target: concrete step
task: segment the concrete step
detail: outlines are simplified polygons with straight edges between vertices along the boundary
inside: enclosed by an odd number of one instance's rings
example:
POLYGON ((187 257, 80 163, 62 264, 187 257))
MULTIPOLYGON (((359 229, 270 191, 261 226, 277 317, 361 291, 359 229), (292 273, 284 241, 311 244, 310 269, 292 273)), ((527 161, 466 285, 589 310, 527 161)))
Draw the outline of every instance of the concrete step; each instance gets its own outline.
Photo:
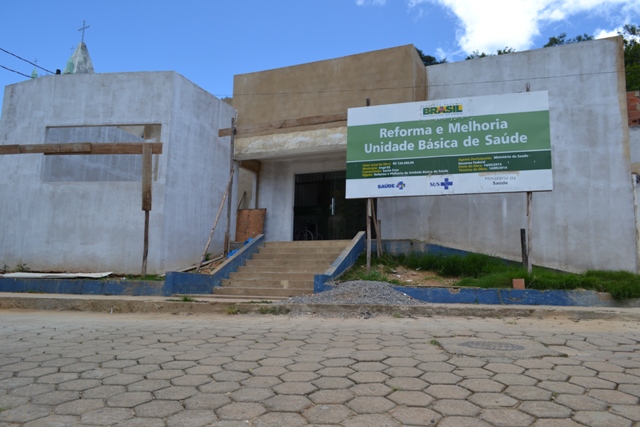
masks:
POLYGON ((285 246, 271 246, 262 248, 261 247, 260 253, 277 253, 296 254, 300 253, 311 254, 340 254, 343 248, 339 247, 331 247, 327 246, 319 247, 307 247, 285 246))
POLYGON ((312 241, 298 241, 276 242, 266 242, 264 248, 278 247, 308 248, 318 248, 322 247, 339 248, 343 249, 352 241, 348 240, 316 240, 312 241))
POLYGON ((289 288, 294 289, 309 289, 313 290, 313 280, 253 280, 223 279, 221 283, 222 287, 228 287, 273 288, 277 287, 285 289, 289 288))
POLYGON ((314 275, 324 272, 348 245, 350 240, 342 241, 313 241, 291 242, 268 242, 241 267, 235 272, 230 274, 228 279, 222 280, 221 286, 214 289, 213 296, 244 297, 255 299, 284 298, 305 294, 312 294, 314 285, 314 275))
POLYGON ((257 260, 312 260, 325 261, 329 262, 329 264, 335 260, 338 254, 318 254, 314 253, 310 254, 305 252, 279 253, 265 253, 261 251, 253 255, 252 259, 257 260))
POLYGON ((257 298, 253 295, 261 295, 263 300, 277 297, 285 297, 283 298, 313 293, 313 290, 297 289, 269 288, 235 288, 222 286, 224 287, 215 287, 213 295, 216 296, 251 296, 251 298, 257 298))
POLYGON ((270 281, 288 281, 292 280, 299 281, 304 281, 313 283, 314 277, 314 273, 284 272, 286 273, 278 272, 266 272, 259 269, 254 269, 246 272, 246 270, 230 273, 229 280, 247 280, 270 281))
POLYGON ((305 272, 317 272, 315 273, 323 272, 330 266, 333 261, 321 260, 314 259, 310 260, 282 259, 277 260, 269 259, 248 259, 243 267, 254 269, 253 268, 263 269, 263 271, 279 271, 276 269, 293 269, 294 271, 305 272))
POLYGON ((281 265, 266 262, 262 265, 257 265, 253 264, 249 265, 245 265, 238 268, 237 273, 301 273, 314 275, 325 271, 329 265, 325 263, 319 263, 308 266, 300 266, 299 264, 281 265))

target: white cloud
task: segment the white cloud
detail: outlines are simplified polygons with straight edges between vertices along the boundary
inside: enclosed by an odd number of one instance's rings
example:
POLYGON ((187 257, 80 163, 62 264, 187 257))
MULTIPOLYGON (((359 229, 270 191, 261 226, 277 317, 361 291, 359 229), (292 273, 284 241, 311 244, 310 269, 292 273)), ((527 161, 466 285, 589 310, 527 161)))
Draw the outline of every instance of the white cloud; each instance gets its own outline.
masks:
POLYGON ((621 27, 617 28, 609 31, 600 29, 596 31, 595 36, 594 34, 595 39, 599 39, 617 36, 622 29, 621 27))
POLYGON ((613 14, 619 15, 618 20, 628 22, 630 16, 640 17, 640 3, 635 0, 476 0, 407 0, 407 4, 410 9, 421 11, 427 5, 440 5, 452 13, 459 21, 457 32, 457 40, 462 52, 469 53, 476 51, 493 53, 508 46, 520 51, 531 48, 535 37, 540 34, 540 28, 549 23, 568 19, 579 13, 594 13, 609 16, 613 14))

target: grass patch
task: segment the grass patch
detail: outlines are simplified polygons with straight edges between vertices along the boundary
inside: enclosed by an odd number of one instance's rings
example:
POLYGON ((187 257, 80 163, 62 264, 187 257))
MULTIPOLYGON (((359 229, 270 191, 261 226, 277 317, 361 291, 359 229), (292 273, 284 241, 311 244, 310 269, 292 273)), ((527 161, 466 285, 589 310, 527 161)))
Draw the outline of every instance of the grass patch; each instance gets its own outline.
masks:
POLYGON ((480 254, 446 256, 437 254, 419 254, 415 254, 393 256, 389 255, 372 259, 372 270, 366 274, 366 256, 360 256, 354 266, 341 277, 341 281, 358 280, 369 280, 382 281, 401 286, 409 286, 394 279, 390 279, 386 274, 391 274, 399 265, 414 269, 434 271, 441 276, 461 278, 455 285, 461 287, 498 288, 512 288, 512 279, 524 278, 526 289, 547 290, 571 290, 582 289, 610 293, 615 300, 622 300, 632 298, 640 298, 640 275, 622 271, 590 271, 580 274, 561 272, 540 267, 534 267, 530 276, 520 263, 510 262, 498 258, 480 254))
POLYGON ((239 307, 235 305, 230 305, 225 307, 225 310, 228 315, 236 315, 240 313, 239 307))
MULTIPOLYGON (((159 275, 147 275, 143 276, 137 275, 133 275, 129 274, 129 275, 124 276, 127 280, 146 281, 164 281, 166 277, 159 275)), ((108 278, 104 278, 108 280, 113 280, 113 278, 106 277, 108 278)))

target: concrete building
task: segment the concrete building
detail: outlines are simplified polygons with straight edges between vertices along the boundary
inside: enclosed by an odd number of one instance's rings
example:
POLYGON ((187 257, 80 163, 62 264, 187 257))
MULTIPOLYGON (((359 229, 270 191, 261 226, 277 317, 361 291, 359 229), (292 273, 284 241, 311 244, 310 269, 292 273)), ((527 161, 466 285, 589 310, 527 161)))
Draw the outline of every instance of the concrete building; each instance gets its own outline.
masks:
MULTIPOLYGON (((472 60, 424 67, 412 45, 296 66, 235 76, 233 105, 239 111, 235 155, 244 167, 254 172, 257 185, 255 207, 267 209, 265 237, 273 241, 296 239, 296 231, 311 223, 326 238, 349 238, 364 227, 364 200, 344 200, 347 108, 364 106, 367 98, 374 105, 522 92, 528 87, 533 91, 548 91, 553 163, 553 191, 533 194, 533 264, 569 271, 596 269, 638 271, 638 239, 632 173, 639 173, 631 162, 621 38, 617 37, 472 60)), ((521 257, 520 229, 527 226, 525 194, 464 195, 377 199, 383 239, 412 241, 414 247, 432 244, 516 260, 521 257)))
MULTIPOLYGON (((151 211, 148 272, 157 273, 177 269, 198 262, 227 182, 230 166, 230 124, 237 111, 234 158, 243 168, 241 189, 233 188, 233 207, 267 209, 264 232, 268 241, 290 241, 309 231, 323 239, 348 239, 365 228, 365 200, 345 198, 347 127, 348 108, 519 92, 548 91, 553 165, 553 191, 533 194, 533 263, 570 272, 597 269, 638 271, 638 209, 640 193, 631 175, 640 173, 637 136, 628 125, 621 37, 424 67, 413 44, 313 63, 235 76, 232 108, 174 72, 54 75, 6 87, 0 126, 0 145, 80 142, 163 142, 163 152, 153 158, 153 207, 151 211)), ((142 255, 144 215, 140 205, 140 156, 49 156, 24 154, 0 156, 0 262, 12 268, 23 263, 34 270, 139 272, 142 255)), ((383 239, 421 250, 431 244, 518 260, 521 256, 520 231, 527 223, 524 193, 390 198, 376 200, 383 239)), ((227 223, 223 214, 210 253, 221 253, 227 223)), ((234 214, 229 223, 233 239, 234 214)))
MULTIPOLYGON (((0 145, 78 142, 163 142, 162 154, 153 155, 152 204, 150 215, 148 273, 162 273, 191 265, 200 259, 228 180, 231 160, 230 139, 218 137, 218 127, 229 127, 235 112, 233 108, 174 72, 87 74, 51 75, 5 87, 0 129, 0 145)), ((139 274, 141 270, 145 216, 141 208, 141 155, 85 155, 45 156, 41 154, 0 155, 0 267, 4 264, 11 269, 23 264, 35 271, 55 271, 85 272, 108 271, 139 274)), ((222 215, 209 252, 221 254, 227 224, 226 215, 222 215)))

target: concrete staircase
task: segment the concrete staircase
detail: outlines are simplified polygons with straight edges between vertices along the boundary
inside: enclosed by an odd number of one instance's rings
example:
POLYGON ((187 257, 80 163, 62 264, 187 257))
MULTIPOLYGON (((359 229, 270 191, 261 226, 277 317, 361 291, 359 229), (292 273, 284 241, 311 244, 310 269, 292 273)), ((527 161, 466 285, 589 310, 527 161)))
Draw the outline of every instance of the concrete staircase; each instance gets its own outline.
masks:
POLYGON ((231 273, 229 279, 222 280, 222 286, 215 288, 213 292, 213 296, 250 298, 258 300, 269 299, 283 299, 297 295, 313 293, 314 279, 315 274, 324 273, 351 241, 347 240, 334 240, 332 241, 310 241, 268 242, 242 266, 235 273, 231 273))

